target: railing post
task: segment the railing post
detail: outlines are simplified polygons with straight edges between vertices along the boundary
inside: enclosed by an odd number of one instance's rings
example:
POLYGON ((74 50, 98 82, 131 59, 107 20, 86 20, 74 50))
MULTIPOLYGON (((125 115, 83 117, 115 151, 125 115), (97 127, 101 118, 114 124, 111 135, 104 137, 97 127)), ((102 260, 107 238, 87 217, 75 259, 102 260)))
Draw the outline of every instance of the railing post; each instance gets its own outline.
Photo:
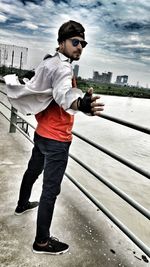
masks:
POLYGON ((12 105, 11 110, 10 125, 9 132, 11 133, 15 133, 16 131, 16 127, 13 125, 17 123, 17 114, 16 113, 17 111, 12 105))

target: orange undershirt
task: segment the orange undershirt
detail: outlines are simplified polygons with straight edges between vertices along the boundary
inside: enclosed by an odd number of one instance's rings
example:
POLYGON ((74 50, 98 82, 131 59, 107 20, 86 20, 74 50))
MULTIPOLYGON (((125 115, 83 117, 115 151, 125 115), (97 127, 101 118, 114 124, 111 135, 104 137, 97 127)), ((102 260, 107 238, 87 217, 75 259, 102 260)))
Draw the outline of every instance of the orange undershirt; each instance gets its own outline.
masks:
POLYGON ((72 115, 71 115, 65 111, 54 102, 52 102, 48 107, 47 109, 35 115, 38 124, 36 128, 36 133, 40 135, 41 136, 52 139, 65 142, 68 142, 72 140, 72 133, 71 133, 73 125, 74 120, 74 116, 72 115))

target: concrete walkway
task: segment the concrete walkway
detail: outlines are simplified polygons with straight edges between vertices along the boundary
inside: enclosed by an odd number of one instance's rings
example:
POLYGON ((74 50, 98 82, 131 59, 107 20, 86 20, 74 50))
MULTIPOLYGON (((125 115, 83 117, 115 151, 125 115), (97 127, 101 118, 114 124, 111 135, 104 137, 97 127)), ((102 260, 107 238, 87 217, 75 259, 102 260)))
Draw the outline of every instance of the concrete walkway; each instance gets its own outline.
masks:
MULTIPOLYGON (((0 115, 0 134, 1 138, 0 145, 0 164, 1 168, 0 183, 0 267, 10 266, 11 267, 81 267, 115 267, 119 266, 130 267, 148 267, 150 263, 146 263, 142 258, 143 252, 136 246, 117 228, 105 216, 101 211, 98 211, 96 207, 65 177, 62 186, 62 191, 56 203, 56 207, 51 231, 52 235, 57 237, 61 240, 67 242, 70 246, 70 251, 63 255, 55 256, 34 254, 31 249, 35 234, 36 218, 36 211, 31 212, 18 216, 14 216, 14 211, 18 197, 18 193, 22 176, 25 170, 31 152, 32 146, 28 140, 18 132, 14 134, 8 133, 9 129, 9 122, 0 115)), ((40 196, 42 180, 42 175, 34 186, 31 200, 38 200, 40 196)))

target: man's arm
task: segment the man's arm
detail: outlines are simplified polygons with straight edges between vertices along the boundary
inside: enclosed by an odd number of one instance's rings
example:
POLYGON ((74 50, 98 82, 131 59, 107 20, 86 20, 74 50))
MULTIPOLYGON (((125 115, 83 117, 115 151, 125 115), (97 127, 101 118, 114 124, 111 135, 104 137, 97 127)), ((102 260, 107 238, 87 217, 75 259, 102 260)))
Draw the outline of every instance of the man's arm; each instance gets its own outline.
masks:
POLYGON ((83 92, 79 89, 75 87, 73 89, 72 86, 72 74, 70 64, 67 62, 61 62, 58 67, 55 71, 54 73, 52 86, 53 88, 53 97, 56 103, 69 113, 73 113, 78 110, 88 114, 95 115, 100 115, 100 112, 104 110, 103 109, 104 104, 103 103, 95 102, 101 97, 97 96, 93 96, 93 88, 90 88, 84 96, 83 92))

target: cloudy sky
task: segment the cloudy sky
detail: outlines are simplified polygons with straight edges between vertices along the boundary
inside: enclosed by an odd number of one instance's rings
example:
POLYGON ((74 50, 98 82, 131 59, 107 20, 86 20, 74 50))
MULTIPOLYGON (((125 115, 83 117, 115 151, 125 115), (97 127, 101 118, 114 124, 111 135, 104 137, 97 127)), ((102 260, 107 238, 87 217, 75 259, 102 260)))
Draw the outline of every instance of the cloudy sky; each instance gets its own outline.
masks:
POLYGON ((88 43, 87 47, 83 51, 82 57, 78 63, 80 66, 80 71, 79 75, 85 78, 89 78, 93 76, 93 71, 106 72, 110 71, 113 72, 113 81, 115 81, 117 75, 129 75, 129 84, 139 84, 143 86, 150 86, 150 0, 118 0, 114 1, 110 0, 102 0, 98 1, 94 0, 31 0, 0 0, 0 43, 12 44, 28 48, 28 54, 27 67, 32 68, 36 66, 47 52, 53 54, 57 45, 57 32, 61 24, 71 19, 82 23, 86 30, 86 39, 88 43))

